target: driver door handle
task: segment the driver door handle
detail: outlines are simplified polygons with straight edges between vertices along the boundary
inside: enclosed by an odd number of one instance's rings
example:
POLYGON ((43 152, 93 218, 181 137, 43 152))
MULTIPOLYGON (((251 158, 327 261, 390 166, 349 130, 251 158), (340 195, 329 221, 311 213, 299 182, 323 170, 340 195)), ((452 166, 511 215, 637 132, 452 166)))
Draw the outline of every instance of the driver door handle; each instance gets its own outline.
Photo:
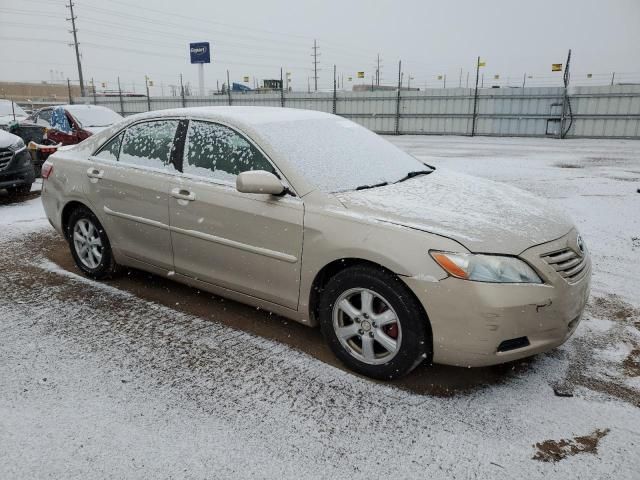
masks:
POLYGON ((100 170, 96 168, 92 167, 90 167, 87 171, 87 176, 90 178, 100 179, 103 178, 104 172, 104 170, 100 170))
POLYGON ((183 188, 175 188, 171 190, 171 196, 177 199, 181 200, 194 201, 196 196, 195 197, 195 193, 192 192, 183 188))

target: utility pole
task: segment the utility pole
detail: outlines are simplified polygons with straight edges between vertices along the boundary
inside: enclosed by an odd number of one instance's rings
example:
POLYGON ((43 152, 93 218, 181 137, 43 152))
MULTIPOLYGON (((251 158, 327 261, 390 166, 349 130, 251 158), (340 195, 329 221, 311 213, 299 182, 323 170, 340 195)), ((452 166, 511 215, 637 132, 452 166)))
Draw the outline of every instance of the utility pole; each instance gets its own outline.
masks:
POLYGON ((394 131, 396 135, 399 135, 400 108, 401 95, 402 81, 402 72, 401 61, 399 61, 398 70, 398 84, 397 95, 396 108, 395 127, 394 131))
POLYGON ((227 70, 227 87, 228 101, 228 105, 231 106, 232 104, 231 90, 230 77, 229 70, 227 70))
POLYGON ((121 85, 119 76, 117 79, 119 95, 120 111, 120 113, 123 117, 124 115, 124 104, 123 99, 121 85))
POLYGON ((522 87, 524 90, 526 83, 526 74, 527 76, 526 71, 523 76, 523 82, 522 87))
POLYGON ((280 79, 281 83, 280 84, 281 86, 280 91, 281 103, 281 107, 284 107, 285 105, 284 89, 283 80, 283 70, 281 67, 280 72, 280 79))
POLYGON ((181 72, 180 77, 180 81, 181 97, 181 101, 183 109, 186 105, 185 96, 185 91, 183 83, 183 76, 181 72))
POLYGON ((478 85, 479 75, 480 61, 480 57, 477 58, 476 73, 476 77, 474 97, 473 107, 472 128, 471 132, 471 136, 475 136, 475 129, 477 112, 478 94, 478 85))
MULTIPOLYGON (((73 104, 72 92, 71 88, 70 79, 67 78, 68 93, 69 103, 69 104, 73 104)), ((15 112, 14 114, 14 120, 15 118, 15 112)))
POLYGON ((333 99, 332 112, 335 116, 336 112, 337 101, 336 72, 336 66, 334 63, 333 76, 333 99))
POLYGON ((615 85, 614 84, 615 74, 615 72, 612 73, 611 82, 611 86, 615 85))
POLYGON ((378 52, 377 59, 376 78, 376 85, 379 86, 380 86, 380 55, 378 52))
POLYGON ((72 24, 72 28, 71 32, 73 35, 75 51, 77 63, 81 93, 81 96, 84 97, 86 92, 85 91, 81 62, 79 50, 79 45, 77 37, 77 30, 75 22, 77 18, 74 14, 73 8, 74 4, 72 0, 69 0, 69 4, 65 6, 70 9, 70 13, 71 17, 66 19, 68 21, 70 20, 72 24))
POLYGON ((570 71, 571 49, 569 49, 563 77, 564 88, 563 93, 562 111, 561 114, 560 125, 559 138, 563 140, 571 127, 571 122, 569 126, 565 131, 565 126, 567 110, 570 112, 570 101, 568 95, 568 89, 570 78, 570 71))
POLYGON ((151 104, 149 88, 149 79, 147 75, 145 75, 145 83, 146 91, 147 103, 148 111, 151 111, 151 104))
POLYGON ((94 105, 98 104, 97 103, 96 94, 96 88, 93 77, 91 80, 92 93, 93 95, 94 105))
POLYGON ((461 88, 462 84, 462 79, 463 69, 461 68, 460 67, 459 83, 459 88, 461 88))
POLYGON ((318 54, 318 49, 317 42, 314 38, 313 52, 312 55, 313 59, 314 75, 314 91, 317 92, 318 88, 318 56, 320 56, 319 52, 318 54))

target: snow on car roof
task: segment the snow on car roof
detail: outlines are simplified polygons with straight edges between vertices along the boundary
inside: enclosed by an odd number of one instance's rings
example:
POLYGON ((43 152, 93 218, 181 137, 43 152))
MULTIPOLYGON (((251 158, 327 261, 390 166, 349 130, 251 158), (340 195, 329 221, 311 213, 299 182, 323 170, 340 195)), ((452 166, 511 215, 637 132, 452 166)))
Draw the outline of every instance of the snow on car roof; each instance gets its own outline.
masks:
POLYGON ((332 118, 333 115, 322 112, 290 108, 274 107, 230 106, 218 106, 214 107, 194 107, 162 110, 158 111, 153 111, 135 115, 129 118, 133 119, 154 118, 168 116, 174 116, 215 119, 220 120, 225 119, 237 123, 251 126, 272 123, 288 122, 302 120, 323 119, 332 118))

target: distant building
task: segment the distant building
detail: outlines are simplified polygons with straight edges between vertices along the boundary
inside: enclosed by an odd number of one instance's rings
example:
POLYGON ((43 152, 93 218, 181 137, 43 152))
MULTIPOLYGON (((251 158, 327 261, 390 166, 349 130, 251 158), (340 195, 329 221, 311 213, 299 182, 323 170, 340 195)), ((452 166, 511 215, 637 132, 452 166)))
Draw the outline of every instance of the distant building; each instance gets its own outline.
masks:
MULTIPOLYGON (((69 97, 69 92, 67 84, 57 84, 44 82, 36 83, 14 82, 0 82, 0 98, 4 98, 11 99, 19 103, 27 103, 30 101, 35 103, 51 101, 53 102, 60 101, 67 102, 69 97)), ((71 85, 71 93, 73 97, 80 97, 80 87, 71 85)))

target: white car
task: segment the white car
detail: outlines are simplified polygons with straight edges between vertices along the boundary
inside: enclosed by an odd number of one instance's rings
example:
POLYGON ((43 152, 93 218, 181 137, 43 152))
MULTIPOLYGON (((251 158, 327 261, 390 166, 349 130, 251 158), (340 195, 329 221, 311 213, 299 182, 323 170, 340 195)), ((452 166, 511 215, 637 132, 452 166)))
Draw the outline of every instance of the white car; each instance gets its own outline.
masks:
POLYGON ((28 115, 19 105, 12 101, 3 99, 0 99, 0 129, 7 130, 9 125, 15 122, 20 122, 26 120, 28 117, 28 115))

